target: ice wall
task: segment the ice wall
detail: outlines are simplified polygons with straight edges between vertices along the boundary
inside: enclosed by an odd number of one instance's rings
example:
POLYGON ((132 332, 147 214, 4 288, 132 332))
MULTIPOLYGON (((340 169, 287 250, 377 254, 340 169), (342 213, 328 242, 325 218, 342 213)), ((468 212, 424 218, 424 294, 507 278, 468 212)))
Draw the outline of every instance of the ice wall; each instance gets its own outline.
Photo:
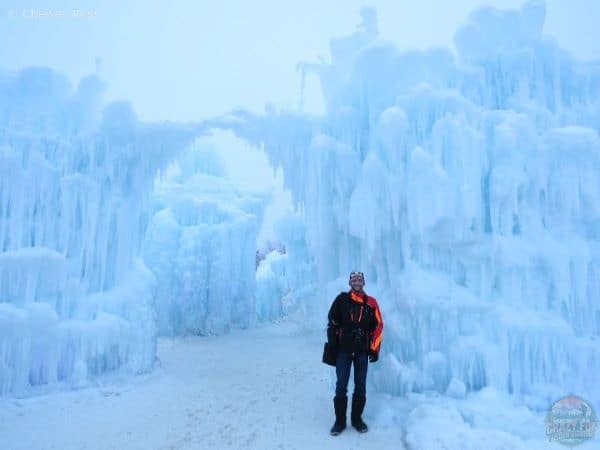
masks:
POLYGON ((291 315, 299 316, 305 321, 312 319, 320 312, 311 300, 315 298, 317 291, 316 281, 317 277, 316 268, 306 240, 306 226, 299 215, 290 213, 277 220, 274 227, 281 244, 282 249, 275 249, 267 253, 264 258, 260 260, 256 272, 256 312, 258 320, 272 320, 291 315))
POLYGON ((268 217, 267 208, 281 206, 275 204, 275 188, 251 186, 235 178, 229 171, 223 155, 225 145, 235 145, 239 140, 233 137, 223 140, 212 136, 198 139, 174 161, 163 178, 156 185, 150 200, 153 213, 143 244, 142 255, 145 263, 156 276, 157 284, 155 303, 158 316, 159 333, 165 335, 220 334, 228 331, 231 326, 245 327, 258 321, 274 320, 298 311, 306 304, 303 300, 313 292, 316 273, 306 244, 304 222, 295 214, 285 214, 278 220, 268 217), (259 231, 266 225, 272 226, 277 237, 277 250, 263 249, 259 241, 259 231))
POLYGON ((167 335, 202 334, 219 334, 227 331, 231 325, 247 326, 256 319, 255 278, 256 240, 264 209, 269 199, 268 192, 253 191, 238 185, 227 176, 225 165, 219 156, 218 149, 207 141, 197 140, 174 164, 169 175, 156 185, 152 198, 153 213, 143 245, 143 259, 157 278, 156 306, 158 315, 159 333, 167 335))
POLYGON ((284 168, 285 181, 307 225, 307 241, 315 257, 321 285, 359 268, 365 271, 370 291, 378 295, 387 318, 382 361, 374 370, 374 382, 380 389, 399 394, 430 389, 456 394, 489 386, 525 397, 545 399, 540 404, 570 391, 593 396, 594 375, 600 372, 600 285, 598 281, 600 225, 600 63, 577 61, 542 33, 546 8, 542 1, 528 1, 518 10, 479 9, 455 35, 456 53, 444 48, 421 51, 400 51, 392 44, 378 39, 375 11, 366 8, 359 31, 331 42, 331 62, 299 64, 305 75, 318 75, 327 105, 327 114, 319 119, 296 112, 270 111, 260 116, 240 111, 214 121, 266 150, 273 165, 284 168))
POLYGON ((147 223, 147 199, 156 175, 186 144, 197 131, 190 127, 140 123, 128 102, 114 102, 100 110, 104 83, 95 76, 83 78, 74 92, 64 77, 47 68, 30 68, 18 72, 0 73, 0 394, 20 395, 58 383, 73 384, 83 383, 91 376, 121 367, 132 372, 146 371, 153 367, 156 335, 155 314, 152 303, 155 279, 139 259, 141 243, 147 223))

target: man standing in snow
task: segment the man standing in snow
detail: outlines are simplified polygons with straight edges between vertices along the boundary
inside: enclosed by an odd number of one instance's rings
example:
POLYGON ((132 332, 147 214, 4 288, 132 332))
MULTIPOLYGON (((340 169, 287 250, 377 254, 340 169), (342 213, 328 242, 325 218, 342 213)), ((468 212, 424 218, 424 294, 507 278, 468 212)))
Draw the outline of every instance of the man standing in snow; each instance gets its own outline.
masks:
POLYGON ((336 365, 336 371, 337 379, 335 396, 333 400, 336 419, 331 429, 331 435, 338 435, 346 428, 347 388, 351 367, 354 363, 354 390, 352 398, 351 423, 359 432, 365 432, 369 429, 361 417, 366 401, 366 380, 368 361, 377 362, 383 333, 383 322, 381 312, 375 298, 366 294, 363 289, 365 283, 364 274, 360 272, 351 272, 349 282, 351 289, 347 292, 342 292, 336 297, 331 306, 328 315, 328 344, 337 350, 336 365))

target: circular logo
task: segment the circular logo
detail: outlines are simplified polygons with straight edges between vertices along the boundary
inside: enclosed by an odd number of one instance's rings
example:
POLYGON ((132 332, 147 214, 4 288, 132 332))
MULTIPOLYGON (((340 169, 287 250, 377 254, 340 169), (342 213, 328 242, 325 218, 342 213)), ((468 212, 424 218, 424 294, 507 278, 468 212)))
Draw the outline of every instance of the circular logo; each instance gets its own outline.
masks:
POLYGON ((575 446, 593 438, 596 430, 597 423, 595 414, 593 409, 589 403, 580 397, 573 395, 569 395, 554 402, 548 411, 545 422, 546 424, 546 434, 550 441, 555 441, 568 446, 575 446))

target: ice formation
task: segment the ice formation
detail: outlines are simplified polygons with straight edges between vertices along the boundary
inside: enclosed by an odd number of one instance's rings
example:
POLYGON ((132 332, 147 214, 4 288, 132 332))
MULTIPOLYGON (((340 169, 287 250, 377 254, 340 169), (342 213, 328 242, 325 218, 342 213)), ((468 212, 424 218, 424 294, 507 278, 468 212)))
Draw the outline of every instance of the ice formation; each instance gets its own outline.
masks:
POLYGON ((434 389, 457 397, 486 386, 527 398, 537 398, 545 408, 549 400, 570 391, 595 396, 594 379, 600 371, 600 256, 598 244, 600 237, 600 63, 577 61, 542 33, 545 16, 543 1, 528 1, 518 10, 500 10, 489 7, 477 10, 455 34, 456 53, 444 48, 421 51, 400 51, 392 44, 378 39, 375 10, 364 9, 362 27, 352 35, 331 41, 331 62, 299 64, 302 72, 319 76, 326 104, 326 114, 319 118, 297 112, 269 111, 260 115, 239 111, 211 123, 229 129, 266 151, 274 167, 281 166, 296 206, 303 212, 307 243, 315 258, 319 282, 324 285, 359 267, 366 272, 368 286, 379 298, 388 322, 382 360, 372 376, 377 388, 397 394, 434 389))
POLYGON ((306 247, 293 230, 280 233, 292 252, 283 256, 283 264, 263 263, 257 282, 256 263, 257 237, 271 194, 241 187, 229 177, 217 150, 196 137, 204 132, 199 125, 140 123, 129 103, 118 101, 101 108, 104 84, 96 75, 84 78, 74 93, 64 77, 47 68, 30 68, 14 73, 0 73, 0 284, 0 395, 27 395, 56 387, 87 384, 92 377, 119 368, 135 374, 153 369, 157 335, 225 333, 231 325, 246 326, 256 320, 270 320, 283 314, 282 302, 288 300, 287 312, 303 289, 296 291, 296 275, 305 271, 306 247), (276 269, 277 277, 265 275, 276 269))
POLYGON ((120 368, 136 373, 152 369, 155 357, 156 327, 153 299, 155 278, 138 257, 148 219, 147 202, 155 177, 198 131, 191 127, 166 124, 146 124, 139 121, 127 102, 114 102, 100 109, 104 84, 95 75, 83 78, 74 93, 64 77, 47 68, 28 68, 20 72, 0 72, 0 394, 19 395, 58 384, 84 383, 89 376, 120 368))
POLYGON ((155 303, 158 319, 159 333, 165 335, 220 334, 228 331, 231 326, 247 326, 257 321, 273 320, 292 313, 308 315, 304 300, 314 293, 315 269, 306 244, 304 223, 296 214, 280 212, 281 217, 272 224, 265 209, 273 204, 273 188, 261 188, 247 185, 231 176, 221 153, 224 145, 233 145, 237 143, 211 136, 196 139, 187 151, 181 154, 167 171, 167 175, 157 184, 151 197, 153 214, 145 236, 142 253, 144 261, 157 278, 155 303), (260 244, 259 233, 266 224, 273 226, 277 241, 260 244))
POLYGON ((275 222, 275 230, 280 242, 283 246, 283 251, 275 249, 266 254, 265 258, 260 261, 256 273, 256 315, 259 320, 271 320, 294 314, 298 315, 309 324, 314 321, 319 310, 314 308, 314 302, 309 301, 317 295, 316 286, 317 277, 315 264, 306 241, 306 226, 298 214, 288 214, 275 222))
POLYGON ((256 242, 260 224, 268 198, 267 193, 249 191, 241 188, 226 177, 226 170, 217 150, 208 143, 198 139, 176 162, 172 174, 156 185, 152 200, 154 213, 146 234, 143 249, 143 258, 157 278, 156 306, 160 333, 167 335, 200 334, 214 334, 226 332, 232 324, 247 326, 255 319, 255 278, 256 242))

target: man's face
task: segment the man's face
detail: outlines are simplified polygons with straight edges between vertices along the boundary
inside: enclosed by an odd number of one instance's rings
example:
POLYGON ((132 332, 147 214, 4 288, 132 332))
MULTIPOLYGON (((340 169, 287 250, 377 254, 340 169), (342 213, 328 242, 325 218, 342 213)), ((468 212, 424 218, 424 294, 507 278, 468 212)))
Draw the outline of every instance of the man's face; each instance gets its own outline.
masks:
POLYGON ((352 290, 359 292, 363 290, 364 285, 361 281, 357 280, 355 280, 350 283, 352 290))

